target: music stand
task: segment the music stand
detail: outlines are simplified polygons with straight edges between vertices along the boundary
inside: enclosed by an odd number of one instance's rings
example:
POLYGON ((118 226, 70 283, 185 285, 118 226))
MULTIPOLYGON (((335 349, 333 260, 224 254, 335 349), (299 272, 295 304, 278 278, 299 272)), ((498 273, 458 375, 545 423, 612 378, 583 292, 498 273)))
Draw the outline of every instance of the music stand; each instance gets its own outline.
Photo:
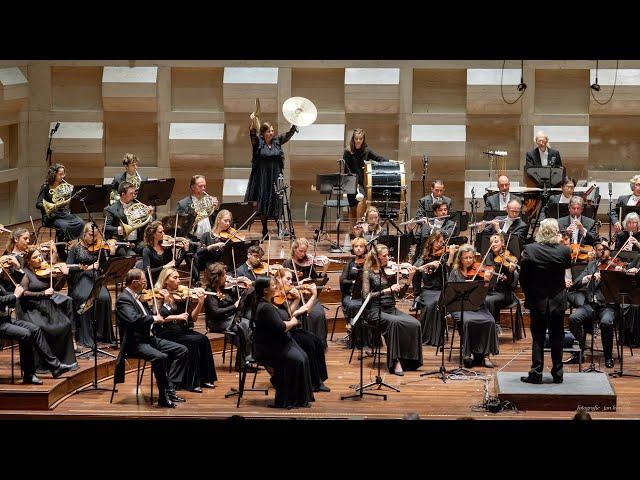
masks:
POLYGON ((552 207, 548 209, 549 205, 547 203, 546 214, 546 218, 552 218, 557 219, 561 218, 565 216, 569 216, 569 203, 557 203, 550 206, 552 207))
POLYGON ((456 223, 456 228, 454 231, 454 235, 456 231, 458 232, 464 231, 468 228, 469 222, 469 212, 463 210, 461 211, 454 211, 450 212, 450 220, 456 223))
POLYGON ((145 180, 140 183, 140 186, 136 197, 139 202, 153 207, 153 219, 156 220, 156 207, 159 206, 166 205, 172 194, 175 183, 175 178, 167 178, 165 179, 145 180))
POLYGON ((320 227, 318 234, 318 241, 323 232, 325 233, 332 244, 330 252, 335 253, 345 253, 340 246, 340 226, 342 219, 341 215, 342 199, 343 194, 355 195, 357 192, 357 174, 343 174, 341 171, 337 174, 320 174, 316 175, 316 189, 322 194, 328 195, 323 210, 320 227), (324 228, 326 208, 332 205, 330 203, 332 195, 336 195, 336 205, 337 209, 336 216, 336 241, 334 245, 324 228))
POLYGON ((536 166, 530 167, 525 172, 534 179, 540 188, 547 189, 556 187, 562 184, 564 169, 563 167, 543 166, 536 166))
POLYGON ((601 274, 601 290, 604 296, 606 303, 616 304, 620 306, 621 312, 621 323, 618 332, 618 344, 620 347, 620 370, 609 374, 609 375, 623 377, 621 376, 640 377, 640 375, 624 373, 623 367, 624 351, 624 344, 622 331, 624 327, 624 309, 625 305, 640 304, 640 278, 635 275, 629 275, 623 272, 604 270, 600 272, 601 274))
POLYGON ((412 234, 408 233, 402 234, 399 231, 397 235, 381 235, 375 238, 378 244, 385 244, 388 248, 390 257, 394 257, 398 263, 409 261, 409 251, 412 244, 412 234), (400 237, 400 255, 397 254, 398 237, 400 237))
MULTIPOLYGON (((193 227, 196 216, 195 212, 192 210, 186 214, 177 214, 178 222, 176 236, 181 237, 193 237, 191 230, 193 227)), ((169 215, 161 218, 160 221, 162 224, 165 232, 169 232, 173 233, 175 229, 176 215, 169 215)))
POLYGON ((102 213, 105 207, 109 205, 111 186, 109 185, 75 185, 73 191, 72 197, 69 206, 70 212, 74 214, 79 214, 86 213, 87 211, 94 213, 102 213), (84 188, 85 196, 74 195, 78 192, 84 188))
MULTIPOLYGON (((236 202, 222 203, 219 207, 218 211, 225 209, 231 212, 233 220, 232 227, 237 229, 241 225, 245 223, 257 210, 257 201, 252 201, 248 202, 236 202)), ((248 225, 247 228, 252 224, 255 219, 255 215, 248 225)))
POLYGON ((247 252, 250 247, 254 245, 259 245, 260 241, 256 239, 254 240, 247 240, 235 242, 232 241, 228 242, 222 250, 221 262, 226 266, 228 272, 235 272, 234 258, 237 260, 244 261, 247 257, 247 252))
MULTIPOLYGON (((109 275, 104 282, 113 281, 117 298, 118 293, 117 284, 123 282, 128 271, 135 267, 135 265, 138 260, 138 255, 131 255, 129 256, 114 256, 109 258, 103 269, 104 273, 109 273, 109 275)), ((119 327, 116 315, 116 329, 115 334, 116 346, 119 342, 119 327)))
MULTIPOLYGON (((464 326, 464 311, 476 311, 480 309, 484 303, 489 288, 483 280, 470 282, 466 281, 462 282, 448 282, 441 300, 441 303, 448 313, 460 312, 460 324, 464 326)), ((475 373, 462 367, 462 329, 461 327, 460 338, 460 348, 459 367, 453 370, 450 374, 471 374, 475 375, 475 373)), ((454 330, 457 323, 454 318, 454 330)), ((444 343, 442 347, 444 351, 444 343)))

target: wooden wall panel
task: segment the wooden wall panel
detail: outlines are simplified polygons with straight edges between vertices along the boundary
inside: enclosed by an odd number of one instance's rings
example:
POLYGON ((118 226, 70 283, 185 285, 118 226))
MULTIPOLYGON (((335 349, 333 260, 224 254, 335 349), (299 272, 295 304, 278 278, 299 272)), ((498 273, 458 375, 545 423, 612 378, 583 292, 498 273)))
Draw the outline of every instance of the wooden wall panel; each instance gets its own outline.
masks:
POLYGON ((51 70, 52 98, 52 108, 58 110, 102 110, 102 67, 59 67, 53 66, 51 70))
POLYGON ((158 127, 156 123, 156 115, 152 113, 115 113, 105 113, 105 164, 109 166, 122 166, 122 159, 125 153, 135 153, 138 157, 142 166, 157 166, 158 127))
POLYGON ((589 70, 574 70, 570 69, 554 70, 536 70, 535 79, 535 113, 550 114, 573 114, 588 113, 589 105, 589 70))
MULTIPOLYGON (((524 162, 524 158, 520 158, 519 145, 520 141, 519 134, 519 116, 484 116, 468 115, 466 151, 466 169, 488 170, 490 166, 488 156, 483 154, 484 151, 495 150, 508 151, 508 157, 496 157, 504 160, 506 169, 519 169, 524 162)), ((493 171, 498 169, 497 161, 493 165, 493 171)))
POLYGON ((173 111, 211 111, 220 112, 224 110, 223 91, 223 68, 171 68, 171 107, 173 111))
POLYGON ((462 69, 413 69, 413 113, 464 113, 466 109, 466 99, 467 89, 466 70, 462 69))
POLYGON ((307 98, 313 102, 319 112, 345 112, 345 98, 344 69, 326 68, 316 68, 312 69, 300 68, 292 68, 292 96, 299 96, 307 98))

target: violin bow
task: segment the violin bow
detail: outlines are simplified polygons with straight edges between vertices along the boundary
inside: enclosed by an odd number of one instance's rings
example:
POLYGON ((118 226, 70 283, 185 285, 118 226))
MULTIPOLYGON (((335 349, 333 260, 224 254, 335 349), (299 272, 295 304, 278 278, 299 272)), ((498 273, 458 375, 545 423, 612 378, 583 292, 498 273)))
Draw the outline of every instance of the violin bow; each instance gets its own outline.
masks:
MULTIPOLYGON (((256 211, 235 231, 239 231, 243 229, 253 218, 253 217, 257 215, 257 211, 256 211)), ((224 244, 226 247, 226 245, 234 236, 240 239, 242 237, 238 237, 237 234, 231 234, 229 239, 226 240, 224 244)))
POLYGON ((152 295, 154 306, 156 311, 156 315, 160 315, 157 303, 157 300, 155 296, 155 291, 151 274, 151 271, 150 266, 147 266, 147 272, 149 276, 150 282, 150 287, 152 291, 152 295))
MULTIPOLYGON (((104 235, 106 228, 106 222, 105 220, 103 227, 103 231, 101 232, 100 233, 102 237, 103 244, 106 245, 106 241, 104 235)), ((98 252, 97 262, 98 264, 98 269, 100 269, 100 262, 102 250, 102 248, 100 248, 98 252)), ((94 242, 96 242, 96 240, 94 237, 94 242)))
POLYGON ((2 270, 10 280, 13 283, 14 287, 17 287, 17 284, 11 276, 9 271, 3 266, 5 265, 0 264, 0 266, 2 269, 2 270))
MULTIPOLYGON (((193 264, 194 262, 192 260, 189 275, 189 283, 186 302, 185 303, 185 313, 188 313, 188 309, 190 300, 191 289, 193 274, 192 276, 193 268, 193 264)), ((175 236, 174 239, 175 241, 175 236)))
POLYGON ((491 248, 488 248, 488 249, 481 261, 480 265, 478 268, 478 270, 471 280, 471 281, 475 281, 475 280, 483 265, 488 255, 491 250, 491 248))
POLYGON ((174 228, 174 235, 173 240, 174 238, 173 253, 173 260, 175 264, 176 256, 176 244, 178 221, 178 213, 176 213, 175 223, 174 228))
POLYGON ((34 235, 35 241, 36 246, 38 243, 38 238, 34 223, 31 215, 30 217, 29 215, 30 221, 34 235))
MULTIPOLYGON (((504 246, 504 251, 506 253, 508 245, 509 245, 511 237, 512 237, 513 232, 514 231, 510 232, 505 245, 504 246)), ((498 270, 498 273, 499 277, 502 273, 502 271, 504 264, 504 262, 501 262, 500 266, 498 270)), ((503 254, 503 259, 504 257, 504 253, 503 254)))
POLYGON ((619 255, 622 250, 623 252, 623 250, 630 241, 631 237, 631 234, 629 237, 621 247, 616 254, 609 262, 607 266, 607 270, 613 263, 619 255))
POLYGON ((236 281, 236 291, 237 297, 239 300, 240 296, 239 287, 238 283, 237 278, 235 255, 235 250, 232 245, 231 251, 232 255, 232 259, 234 270, 233 274, 234 278, 236 281))

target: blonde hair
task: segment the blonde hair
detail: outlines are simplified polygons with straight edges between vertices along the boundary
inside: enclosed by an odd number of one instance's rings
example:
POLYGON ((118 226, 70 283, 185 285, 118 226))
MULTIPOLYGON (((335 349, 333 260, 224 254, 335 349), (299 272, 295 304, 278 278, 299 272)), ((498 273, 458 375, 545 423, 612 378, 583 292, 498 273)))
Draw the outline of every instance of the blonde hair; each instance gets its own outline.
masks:
POLYGON ((374 264, 379 270, 380 264, 378 257, 378 255, 386 250, 387 252, 389 249, 386 245, 382 244, 378 244, 373 247, 367 256, 365 261, 364 268, 365 271, 371 271, 374 264))
POLYGON ((292 259, 294 257, 294 253, 297 248, 301 246, 305 246, 308 248, 310 244, 310 243, 306 238, 302 237, 298 238, 297 238, 292 242, 291 247, 291 255, 292 259))
POLYGON ((462 262, 461 259, 463 253, 471 252, 475 256, 476 252, 475 248, 469 244, 464 244, 457 250, 455 254, 452 268, 455 270, 460 270, 462 262))
POLYGON ((535 241, 539 243, 552 244, 560 244, 558 221, 553 218, 548 218, 541 221, 539 229, 535 237, 535 241))
POLYGON ((218 213, 215 219, 213 228, 212 229, 213 231, 217 231, 220 223, 224 216, 229 215, 231 218, 231 224, 233 221, 233 217, 230 211, 225 209, 223 209, 218 213))
POLYGON ((359 245, 366 246, 368 242, 362 237, 355 237, 351 242, 352 248, 353 248, 357 245, 359 245))
POLYGON ((173 268, 165 268, 163 269, 162 269, 160 274, 154 286, 155 289, 161 289, 165 288, 166 281, 169 276, 175 272, 177 272, 177 269, 173 268))

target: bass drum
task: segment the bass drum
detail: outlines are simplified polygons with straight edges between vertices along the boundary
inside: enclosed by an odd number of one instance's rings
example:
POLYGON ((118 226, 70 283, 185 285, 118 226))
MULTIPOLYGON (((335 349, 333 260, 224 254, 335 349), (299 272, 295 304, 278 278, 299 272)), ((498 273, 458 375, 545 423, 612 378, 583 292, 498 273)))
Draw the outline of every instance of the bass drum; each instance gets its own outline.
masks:
POLYGON ((375 162, 369 161, 365 162, 365 184, 367 199, 367 204, 375 206, 379 210, 381 218, 397 218, 404 213, 406 204, 406 188, 405 165, 403 161, 397 161, 391 160, 387 162, 375 162))

